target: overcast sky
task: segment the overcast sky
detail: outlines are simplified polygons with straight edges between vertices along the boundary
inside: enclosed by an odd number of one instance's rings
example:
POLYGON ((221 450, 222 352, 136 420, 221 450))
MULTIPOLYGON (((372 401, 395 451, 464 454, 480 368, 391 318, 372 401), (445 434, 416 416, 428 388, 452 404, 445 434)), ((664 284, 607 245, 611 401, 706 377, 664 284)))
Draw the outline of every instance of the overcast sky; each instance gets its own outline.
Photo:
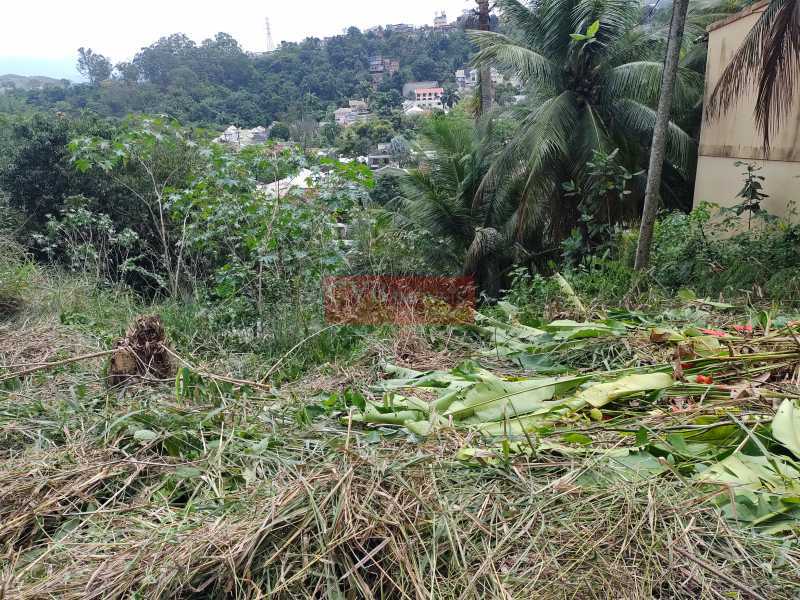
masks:
POLYGON ((266 45, 265 18, 270 17, 275 43, 300 40, 308 36, 325 37, 339 33, 349 25, 364 29, 379 24, 394 23, 431 24, 436 11, 446 10, 451 21, 465 9, 475 6, 474 0, 153 0, 120 1, 114 0, 3 0, 0 22, 0 74, 10 72, 25 75, 69 76, 70 72, 56 75, 55 70, 71 70, 79 47, 86 46, 110 57, 113 63, 130 59, 142 47, 150 44, 162 36, 181 32, 200 42, 220 31, 232 34, 247 51, 263 51, 266 45))

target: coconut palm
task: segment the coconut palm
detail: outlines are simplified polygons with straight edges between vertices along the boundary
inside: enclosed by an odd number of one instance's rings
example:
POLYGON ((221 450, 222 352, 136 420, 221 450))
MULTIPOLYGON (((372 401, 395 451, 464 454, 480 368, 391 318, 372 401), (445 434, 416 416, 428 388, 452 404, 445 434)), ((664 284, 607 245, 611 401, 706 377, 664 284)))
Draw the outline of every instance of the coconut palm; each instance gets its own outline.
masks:
MULTIPOLYGON (((556 242, 566 237, 578 221, 578 199, 565 193, 562 183, 579 179, 594 150, 609 153, 618 147, 624 165, 634 171, 646 166, 662 78, 665 31, 659 27, 642 24, 641 3, 637 0, 539 0, 527 6, 517 0, 497 0, 497 4, 515 37, 492 32, 469 32, 480 48, 475 58, 476 65, 490 65, 519 76, 528 88, 528 100, 509 109, 518 127, 507 145, 497 154, 479 188, 476 201, 483 206, 489 198, 494 203, 514 206, 513 222, 517 239, 529 246, 544 239, 556 242)), ((673 121, 667 132, 667 171, 689 175, 696 142, 673 121)), ((673 115, 696 104, 702 93, 702 76, 688 68, 679 69, 673 115)), ((641 212, 637 201, 618 209, 617 219, 635 219, 641 212)))
POLYGON ((465 275, 475 276, 479 290, 495 298, 499 292, 500 271, 508 245, 508 237, 503 228, 509 217, 488 203, 476 206, 474 199, 489 167, 491 157, 496 151, 496 136, 489 122, 479 127, 463 112, 456 110, 447 115, 438 114, 426 121, 421 132, 420 165, 409 173, 404 182, 405 201, 398 212, 435 237, 448 240, 456 264, 465 275))
POLYGON ((762 134, 765 148, 769 149, 771 136, 787 117, 800 85, 800 0, 771 0, 727 66, 713 92, 707 108, 708 114, 713 117, 729 110, 743 94, 754 86, 757 91, 755 114, 756 123, 762 134))

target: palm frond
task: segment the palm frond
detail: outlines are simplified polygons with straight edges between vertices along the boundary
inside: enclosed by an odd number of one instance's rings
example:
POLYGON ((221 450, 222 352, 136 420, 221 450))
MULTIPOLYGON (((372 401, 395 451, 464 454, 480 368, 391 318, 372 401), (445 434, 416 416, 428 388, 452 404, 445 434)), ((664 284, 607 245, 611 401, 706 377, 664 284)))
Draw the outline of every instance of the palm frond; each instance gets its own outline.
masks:
POLYGON ((625 35, 627 31, 636 25, 641 16, 641 7, 638 3, 627 0, 581 0, 574 5, 572 12, 572 21, 575 32, 584 32, 589 25, 596 21, 600 21, 600 28, 595 39, 602 45, 606 46, 613 43, 625 35))
MULTIPOLYGON (((604 79, 603 92, 610 101, 615 101, 620 98, 627 98, 651 107, 657 106, 662 84, 664 66, 662 62, 648 61, 637 61, 618 66, 610 70, 604 79)), ((679 68, 675 85, 673 103, 675 112, 687 109, 698 102, 702 95, 704 80, 702 76, 695 71, 684 68, 679 68)))
POLYGON ((571 46, 570 34, 576 32, 572 12, 576 4, 576 0, 537 0, 536 12, 540 22, 541 31, 539 33, 539 47, 542 53, 554 60, 565 59, 569 53, 571 46))
POLYGON ((539 38, 541 30, 541 22, 535 10, 532 6, 528 6, 517 0, 497 0, 495 6, 502 14, 504 20, 512 30, 513 30, 521 37, 520 41, 531 48, 536 48, 539 44, 539 38))
MULTIPOLYGON (((626 131, 630 134, 638 134, 643 141, 651 139, 656 120, 656 111, 645 105, 630 99, 621 99, 609 107, 613 117, 618 123, 621 130, 626 131)), ((670 122, 667 132, 667 140, 666 157, 684 176, 690 171, 696 151, 696 145, 694 140, 674 122, 670 122)))
POLYGON ((756 122, 762 134, 765 148, 769 149, 771 136, 786 118, 800 82, 800 0, 770 0, 769 4, 734 55, 713 90, 706 109, 709 118, 716 118, 730 110, 748 89, 757 88, 756 113, 756 122))
POLYGON ((668 29, 663 27, 649 27, 637 26, 628 30, 615 41, 607 45, 603 59, 605 67, 612 68, 624 64, 641 60, 653 59, 664 56, 666 44, 668 29))
POLYGON ((495 32, 469 31, 467 36, 481 48, 472 59, 475 66, 489 65, 508 71, 512 71, 526 83, 537 82, 551 82, 557 75, 557 70, 551 62, 543 55, 531 49, 516 43, 506 36, 495 32))

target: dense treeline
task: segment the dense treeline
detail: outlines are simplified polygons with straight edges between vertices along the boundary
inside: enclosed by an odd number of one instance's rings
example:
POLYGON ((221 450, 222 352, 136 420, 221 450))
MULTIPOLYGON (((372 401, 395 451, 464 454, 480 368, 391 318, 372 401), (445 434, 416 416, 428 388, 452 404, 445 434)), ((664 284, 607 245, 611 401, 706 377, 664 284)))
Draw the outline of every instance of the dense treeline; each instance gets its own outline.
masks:
POLYGON ((298 121, 322 118, 335 106, 351 98, 366 98, 377 93, 400 90, 405 80, 452 80, 456 69, 468 63, 474 49, 462 30, 446 32, 422 29, 409 34, 380 29, 366 33, 351 27, 345 34, 326 39, 309 38, 299 43, 284 43, 272 54, 248 55, 233 37, 223 32, 198 44, 181 33, 166 37, 143 49, 129 62, 118 63, 112 70, 110 62, 100 54, 81 48, 80 67, 91 83, 62 88, 51 88, 15 94, 17 102, 22 101, 31 109, 47 109, 72 113, 87 110, 102 116, 123 117, 130 113, 165 113, 186 122, 220 125, 234 123, 241 126, 267 125, 276 120, 298 121), (369 58, 376 55, 400 60, 401 72, 386 77, 378 90, 373 89, 369 69, 369 58))

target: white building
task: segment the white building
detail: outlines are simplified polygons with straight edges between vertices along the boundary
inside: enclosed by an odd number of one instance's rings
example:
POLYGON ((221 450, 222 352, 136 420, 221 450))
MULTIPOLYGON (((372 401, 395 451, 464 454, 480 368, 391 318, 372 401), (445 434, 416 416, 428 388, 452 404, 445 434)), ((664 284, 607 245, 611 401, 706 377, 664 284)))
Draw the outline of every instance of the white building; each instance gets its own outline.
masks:
POLYGON ((347 127, 357 122, 368 120, 371 116, 366 102, 361 100, 349 100, 349 107, 344 107, 337 109, 334 113, 336 122, 343 127, 347 127))
POLYGON ((218 143, 228 144, 237 148, 241 148, 252 145, 267 143, 269 136, 269 130, 261 126, 252 129, 238 128, 232 124, 218 137, 214 141, 218 143))
POLYGON ((444 89, 440 87, 433 87, 431 88, 419 88, 414 90, 416 105, 424 109, 442 109, 443 107, 442 98, 444 93, 444 89))

